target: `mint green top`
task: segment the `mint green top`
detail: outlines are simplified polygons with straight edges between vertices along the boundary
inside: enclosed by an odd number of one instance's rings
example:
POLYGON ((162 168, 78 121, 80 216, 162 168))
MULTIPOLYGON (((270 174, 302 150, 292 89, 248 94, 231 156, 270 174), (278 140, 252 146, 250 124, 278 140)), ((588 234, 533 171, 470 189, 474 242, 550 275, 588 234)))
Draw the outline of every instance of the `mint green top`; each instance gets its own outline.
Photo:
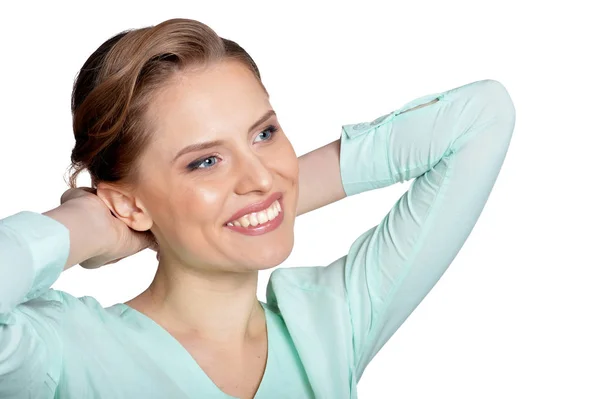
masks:
MULTIPOLYGON (((505 86, 494 80, 481 80, 449 90, 420 97, 369 123, 343 125, 341 136, 341 178, 348 196, 416 178, 380 223, 359 236, 349 248, 348 254, 326 266, 279 268, 270 275, 264 306, 267 320, 268 342, 267 368, 255 398, 310 398, 331 399, 356 398, 356 386, 366 366, 433 287, 456 256, 477 221, 503 164, 515 123, 515 109, 505 86)), ((39 213, 25 211, 0 220, 0 398, 128 398, 230 398, 211 381, 186 350, 168 332, 145 315, 121 303, 105 308, 93 297, 77 297, 51 288, 63 269, 69 253, 69 233, 64 225, 39 213)))

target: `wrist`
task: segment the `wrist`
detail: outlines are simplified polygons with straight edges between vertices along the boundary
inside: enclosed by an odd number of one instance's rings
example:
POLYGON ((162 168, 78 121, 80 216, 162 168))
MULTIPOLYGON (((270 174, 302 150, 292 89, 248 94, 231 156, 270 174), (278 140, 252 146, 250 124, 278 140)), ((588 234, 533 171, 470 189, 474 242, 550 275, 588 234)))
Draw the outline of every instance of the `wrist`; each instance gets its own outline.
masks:
POLYGON ((94 213, 86 206, 85 201, 75 199, 66 202, 56 208, 43 213, 45 215, 57 221, 65 226, 69 231, 70 245, 69 256, 64 268, 65 270, 86 260, 101 255, 105 250, 103 243, 104 241, 100 234, 102 230, 97 227, 97 222, 94 218, 94 213))

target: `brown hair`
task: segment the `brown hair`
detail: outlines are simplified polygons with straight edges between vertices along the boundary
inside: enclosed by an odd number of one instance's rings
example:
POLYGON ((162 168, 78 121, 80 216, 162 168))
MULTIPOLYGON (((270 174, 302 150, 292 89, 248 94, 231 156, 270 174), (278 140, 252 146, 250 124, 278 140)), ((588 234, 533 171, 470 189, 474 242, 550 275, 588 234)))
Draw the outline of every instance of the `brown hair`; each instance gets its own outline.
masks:
POLYGON ((204 66, 228 59, 237 60, 250 69, 264 88, 258 68, 248 53, 235 42, 220 37, 208 26, 198 21, 186 19, 171 19, 154 26, 122 32, 104 42, 87 60, 77 75, 72 92, 71 109, 73 117, 73 128, 76 142, 71 155, 69 186, 76 187, 77 176, 86 168, 92 179, 92 187, 96 188, 99 181, 133 183, 136 179, 136 159, 148 143, 150 136, 144 116, 153 94, 176 72, 192 65, 204 66))

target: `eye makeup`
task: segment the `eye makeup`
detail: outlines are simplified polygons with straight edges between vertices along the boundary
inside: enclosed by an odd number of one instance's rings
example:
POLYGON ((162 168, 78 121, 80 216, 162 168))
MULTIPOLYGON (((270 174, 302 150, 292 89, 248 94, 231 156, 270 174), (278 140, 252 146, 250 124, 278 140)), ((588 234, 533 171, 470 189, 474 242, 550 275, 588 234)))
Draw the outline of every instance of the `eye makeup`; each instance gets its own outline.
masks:
MULTIPOLYGON (((205 156, 198 159, 187 165, 186 169, 191 171, 198 170, 204 170, 211 169, 220 162, 220 158, 215 154, 205 156)), ((266 132, 269 134, 268 137, 258 141, 258 143, 272 141, 276 135, 280 131, 277 127, 273 125, 269 125, 256 136, 255 141, 262 134, 266 132)))

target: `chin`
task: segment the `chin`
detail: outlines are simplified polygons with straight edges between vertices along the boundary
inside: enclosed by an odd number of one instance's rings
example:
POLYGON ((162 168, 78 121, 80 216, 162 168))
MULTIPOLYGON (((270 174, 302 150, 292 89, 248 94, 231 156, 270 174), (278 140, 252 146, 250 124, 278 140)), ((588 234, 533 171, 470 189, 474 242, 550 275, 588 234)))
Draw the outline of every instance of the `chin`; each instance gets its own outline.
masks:
POLYGON ((263 249, 254 251, 242 261, 246 266, 248 268, 252 270, 266 270, 278 266, 286 260, 292 252, 293 244, 293 235, 289 240, 289 242, 281 243, 268 249, 263 249))

